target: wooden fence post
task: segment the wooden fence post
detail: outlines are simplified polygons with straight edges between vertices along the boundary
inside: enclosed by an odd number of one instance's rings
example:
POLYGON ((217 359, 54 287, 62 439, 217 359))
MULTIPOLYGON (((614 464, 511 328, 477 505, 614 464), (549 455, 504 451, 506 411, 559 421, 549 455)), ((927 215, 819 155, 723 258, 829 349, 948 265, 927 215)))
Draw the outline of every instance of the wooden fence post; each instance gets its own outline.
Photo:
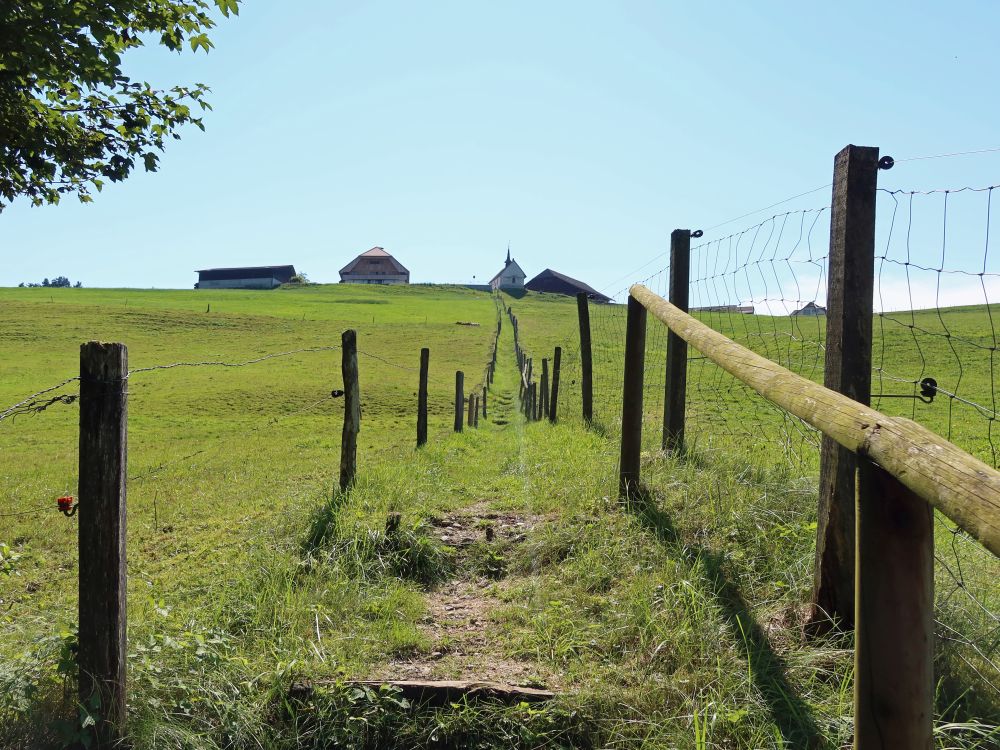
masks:
POLYGON ((126 717, 126 486, 127 464, 127 395, 128 359, 126 345, 118 343, 87 342, 80 347, 80 407, 78 496, 79 510, 78 540, 79 550, 79 635, 78 640, 79 700, 96 717, 95 737, 97 747, 111 747, 123 736, 126 717))
POLYGON ((356 331, 350 328, 342 333, 342 372, 345 397, 345 410, 342 433, 340 473, 340 489, 345 492, 354 483, 357 467, 357 436, 360 431, 361 416, 356 331))
MULTIPOLYGON (((668 330, 667 339, 662 450, 677 453, 683 452, 686 399, 687 343, 672 331, 668 330)), ((669 279, 669 301, 684 312, 688 312, 689 299, 690 251, 691 231, 686 229, 677 229, 671 233, 671 259, 669 279)))
POLYGON ((579 292, 577 296, 578 315, 580 335, 581 374, 582 413, 585 423, 589 424, 593 419, 593 388, 591 335, 588 297, 586 292, 579 292))
POLYGON ((540 381, 540 388, 541 392, 540 401, 540 410, 543 415, 547 415, 549 408, 549 374, 548 359, 542 358, 542 369, 540 381))
POLYGON ((464 399, 464 373, 458 370, 456 373, 455 398, 455 406, 454 431, 460 433, 463 431, 464 410, 463 411, 464 399))
POLYGON ((557 420, 558 400, 560 380, 561 360, 561 347, 556 346, 554 352, 552 375, 551 395, 550 397, 548 418, 551 423, 555 424, 557 420))
POLYGON ((427 441, 427 412, 428 390, 429 359, 430 353, 429 348, 422 348, 420 355, 420 366, 418 400, 417 433, 417 447, 423 446, 427 441))
POLYGON ((931 748, 934 690, 933 660, 934 560, 932 507, 873 462, 863 458, 858 463, 857 593, 854 684, 855 750, 881 750, 885 748, 931 748))
MULTIPOLYGON (((875 212, 879 148, 849 145, 836 155, 832 196, 828 282, 824 386, 866 405, 870 404, 875 234, 875 212)), ((812 612, 810 630, 823 631, 835 622, 847 630, 854 626, 855 578, 855 480, 857 457, 825 435, 821 443, 819 501, 812 612)))
POLYGON ((476 395, 471 391, 467 400, 467 426, 474 427, 474 416, 476 407, 475 404, 476 395))
POLYGON ((646 329, 646 308, 630 295, 628 300, 626 332, 623 395, 622 428, 619 482, 619 497, 627 501, 636 495, 639 489, 642 434, 644 365, 646 329))

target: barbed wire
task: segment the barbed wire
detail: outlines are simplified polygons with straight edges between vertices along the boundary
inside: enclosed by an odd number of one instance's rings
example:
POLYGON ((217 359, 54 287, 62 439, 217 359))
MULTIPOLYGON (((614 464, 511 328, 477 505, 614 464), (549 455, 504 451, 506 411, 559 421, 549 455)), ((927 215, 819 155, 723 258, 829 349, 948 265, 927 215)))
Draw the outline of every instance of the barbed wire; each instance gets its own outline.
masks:
POLYGON ((343 349, 338 345, 317 347, 308 347, 265 355, 245 361, 229 362, 217 360, 199 361, 180 361, 167 364, 156 365, 129 370, 128 376, 155 371, 183 368, 213 367, 238 368, 252 365, 274 359, 292 356, 303 353, 310 353, 334 351, 343 349))
POLYGON ((66 379, 57 384, 34 393, 24 398, 18 402, 8 407, 0 412, 0 421, 2 421, 16 415, 21 409, 29 406, 42 396, 64 388, 70 384, 79 381, 81 377, 77 376, 66 379))

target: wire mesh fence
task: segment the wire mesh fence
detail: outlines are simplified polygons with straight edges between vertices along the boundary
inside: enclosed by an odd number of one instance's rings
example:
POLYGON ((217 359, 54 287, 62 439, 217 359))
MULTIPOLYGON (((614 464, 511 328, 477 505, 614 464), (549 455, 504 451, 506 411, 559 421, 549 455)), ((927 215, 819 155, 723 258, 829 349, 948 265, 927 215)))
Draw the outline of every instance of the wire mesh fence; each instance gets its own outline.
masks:
POLYGON ((998 445, 996 433, 998 382, 996 367, 997 337, 997 303, 1000 299, 1000 271, 991 242, 995 186, 927 191, 901 190, 879 191, 880 242, 876 263, 875 323, 876 335, 873 350, 873 405, 883 411, 912 418, 991 465, 998 466, 998 445))
MULTIPOLYGON (((886 414, 909 417, 994 467, 998 465, 996 352, 1000 273, 994 247, 994 192, 1000 185, 942 190, 881 190, 877 191, 872 340, 872 406, 886 414)), ((822 206, 785 211, 726 235, 708 237, 690 249, 689 309, 696 319, 751 350, 812 381, 823 383, 827 352, 827 290, 830 272, 831 208, 822 206)), ((937 658, 943 694, 957 703, 975 704, 978 716, 1000 705, 1000 561, 969 535, 936 512, 935 570, 937 658)), ((783 412, 693 349, 687 351, 686 444, 704 457, 715 451, 744 454, 749 462, 783 464, 815 487, 818 475, 820 434, 802 421, 783 412)), ((589 304, 594 366, 594 428, 608 436, 612 445, 620 442, 628 286, 613 293, 611 304, 589 304)), ((667 329, 652 318, 647 325, 643 390, 643 449, 649 457, 661 449, 667 329)), ((669 297, 670 255, 663 251, 624 281, 641 283, 663 298, 669 297)), ((522 335, 529 348, 535 332, 526 325, 522 335)))

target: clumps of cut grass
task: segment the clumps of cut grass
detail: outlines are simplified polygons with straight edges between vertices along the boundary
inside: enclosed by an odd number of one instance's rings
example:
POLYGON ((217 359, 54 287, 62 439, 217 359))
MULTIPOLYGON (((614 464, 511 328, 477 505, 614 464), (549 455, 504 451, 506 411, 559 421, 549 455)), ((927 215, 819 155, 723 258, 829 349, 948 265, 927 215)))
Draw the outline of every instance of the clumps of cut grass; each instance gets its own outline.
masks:
POLYGON ((477 540, 466 548, 463 552, 463 567, 469 572, 474 575, 496 580, 504 578, 507 574, 509 563, 509 554, 504 545, 496 542, 490 542, 477 540))
POLYGON ((320 508, 314 516, 303 549, 309 565, 322 564, 336 566, 348 577, 360 581, 371 581, 388 576, 414 582, 423 586, 430 586, 451 576, 455 568, 456 556, 452 548, 436 542, 427 532, 426 524, 421 522, 408 526, 403 526, 398 515, 391 515, 384 529, 374 529, 361 526, 345 527, 338 514, 347 495, 339 494, 328 504, 320 508))
POLYGON ((317 750, 321 748, 342 747, 358 750, 399 750, 420 747, 496 750, 512 748, 589 748, 601 746, 600 736, 590 718, 581 712, 581 707, 562 701, 536 706, 524 703, 512 707, 481 700, 465 700, 442 707, 412 704, 400 695, 398 690, 387 686, 378 689, 340 684, 312 688, 305 695, 282 701, 281 718, 273 730, 277 736, 274 747, 294 747, 298 750, 317 750))

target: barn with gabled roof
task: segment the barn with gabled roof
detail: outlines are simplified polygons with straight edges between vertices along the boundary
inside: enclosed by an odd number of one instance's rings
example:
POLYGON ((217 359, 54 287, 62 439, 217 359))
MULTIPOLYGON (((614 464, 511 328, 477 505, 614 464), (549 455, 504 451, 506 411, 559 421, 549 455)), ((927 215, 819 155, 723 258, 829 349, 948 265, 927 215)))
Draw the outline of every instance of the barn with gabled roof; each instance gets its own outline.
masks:
POLYGON ((546 269, 524 285, 526 289, 530 291, 561 294, 570 296, 574 296, 581 292, 585 293, 589 299, 595 302, 605 303, 610 302, 610 298, 583 282, 572 278, 551 269, 546 269))
POLYGON ((410 272, 397 260, 381 247, 376 246, 358 256, 339 271, 341 283, 372 284, 388 285, 399 284, 410 284, 410 272))

